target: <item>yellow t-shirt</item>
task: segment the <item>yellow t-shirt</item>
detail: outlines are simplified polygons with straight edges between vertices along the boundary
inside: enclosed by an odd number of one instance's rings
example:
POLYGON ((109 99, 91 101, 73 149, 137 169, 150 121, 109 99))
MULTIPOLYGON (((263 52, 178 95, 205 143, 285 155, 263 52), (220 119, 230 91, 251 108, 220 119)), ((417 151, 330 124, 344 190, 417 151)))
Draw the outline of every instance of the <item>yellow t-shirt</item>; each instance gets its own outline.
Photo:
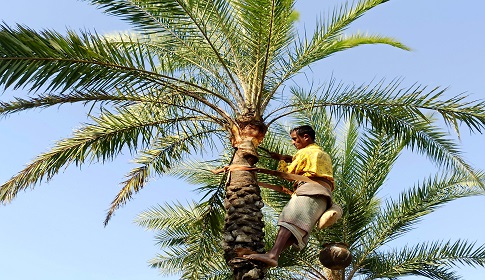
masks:
POLYGON ((315 144, 311 144, 301 149, 296 152, 292 159, 292 163, 288 164, 283 160, 279 162, 278 171, 310 177, 321 177, 326 179, 334 183, 332 164, 330 156, 325 152, 319 146, 315 144))

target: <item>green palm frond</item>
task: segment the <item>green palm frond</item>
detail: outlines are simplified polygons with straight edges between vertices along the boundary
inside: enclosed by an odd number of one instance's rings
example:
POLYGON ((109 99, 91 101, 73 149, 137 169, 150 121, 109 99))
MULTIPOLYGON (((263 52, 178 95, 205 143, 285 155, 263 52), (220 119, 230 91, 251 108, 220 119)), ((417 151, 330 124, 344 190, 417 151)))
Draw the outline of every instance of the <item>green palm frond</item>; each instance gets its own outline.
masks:
POLYGON ((376 197, 377 192, 381 188, 391 169, 398 155, 402 149, 402 145, 391 138, 383 137, 382 133, 368 131, 359 135, 355 121, 353 119, 347 126, 349 131, 344 134, 342 149, 339 154, 341 159, 341 166, 335 170, 334 176, 337 183, 335 195, 335 199, 338 203, 343 204, 346 213, 341 225, 338 225, 329 231, 328 237, 323 239, 330 241, 340 234, 339 240, 351 244, 356 242, 379 210, 379 201, 376 197))
POLYGON ((336 41, 330 46, 328 46, 327 54, 320 59, 324 58, 339 51, 341 51, 363 45, 374 44, 384 44, 405 50, 411 50, 401 43, 392 38, 379 35, 367 34, 356 33, 349 36, 344 36, 336 41))
POLYGON ((120 153, 123 148, 127 148, 133 152, 139 145, 146 145, 152 137, 151 131, 153 124, 150 117, 142 111, 135 112, 130 110, 123 110, 117 115, 107 112, 101 117, 92 119, 97 123, 85 126, 75 131, 72 137, 59 141, 50 151, 40 155, 24 169, 1 186, 1 194, 0 198, 2 202, 10 202, 16 195, 19 191, 36 184, 44 179, 50 180, 62 167, 66 167, 73 163, 80 165, 87 161, 101 161, 110 160, 120 153))
MULTIPOLYGON (((287 266, 285 268, 290 270, 294 273, 305 277, 305 279, 321 279, 326 274, 322 271, 322 267, 319 261, 316 257, 319 253, 321 249, 320 243, 316 240, 314 238, 310 238, 308 245, 303 250, 299 252, 293 251, 288 252, 283 256, 286 261, 287 266)), ((283 266, 286 264, 283 262, 283 266)))
POLYGON ((196 61, 192 60, 185 56, 180 56, 174 53, 174 49, 169 48, 165 42, 168 40, 161 34, 145 34, 132 31, 123 31, 121 32, 104 34, 103 38, 107 40, 112 45, 120 49, 130 50, 132 52, 138 52, 145 49, 157 58, 156 72, 165 74, 171 76, 177 76, 177 73, 184 73, 188 69, 194 69, 198 65, 196 61))
MULTIPOLYGON (((41 90, 66 92, 74 89, 78 92, 110 92, 122 87, 130 91, 136 91, 154 88, 161 88, 168 92, 168 96, 178 96, 178 102, 183 101, 180 96, 197 100, 197 102, 205 105, 230 122, 230 117, 212 102, 207 100, 203 95, 211 95, 225 99, 217 93, 213 93, 194 83, 172 76, 157 74, 156 69, 155 56, 150 53, 148 48, 139 43, 133 44, 129 47, 123 44, 115 44, 104 38, 88 33, 82 33, 78 35, 70 31, 66 37, 54 31, 46 31, 39 33, 25 27, 20 26, 16 29, 1 25, 0 32, 0 60, 3 64, 0 68, 0 84, 14 88, 29 87, 29 91, 37 91, 41 90), (138 46, 135 51, 133 45, 138 46)), ((47 102, 50 96, 46 96, 43 102, 47 102)))
POLYGON ((132 193, 142 188, 150 173, 149 168, 153 168, 155 172, 162 173, 176 162, 180 161, 184 154, 195 152, 202 153, 201 147, 211 147, 214 138, 208 137, 220 132, 216 127, 202 123, 200 118, 180 116, 176 117, 172 114, 166 118, 165 113, 160 112, 160 108, 137 106, 118 109, 118 115, 106 111, 99 117, 93 117, 94 124, 88 125, 75 131, 72 137, 59 141, 50 151, 39 156, 23 170, 2 185, 1 201, 6 202, 11 201, 19 191, 36 184, 45 178, 48 180, 58 173, 61 168, 73 163, 80 165, 88 161, 104 161, 114 159, 125 147, 132 152, 151 146, 138 161, 142 166, 133 170, 120 193, 112 206, 111 210, 125 203, 132 193), (152 133, 156 127, 165 127, 157 134, 152 133), (169 136, 172 132, 177 136, 169 136))
MULTIPOLYGON (((179 204, 173 206, 169 205, 161 206, 145 211, 139 215, 136 221, 140 225, 158 232, 156 239, 159 246, 166 248, 165 255, 160 255, 155 259, 151 261, 153 267, 159 268, 162 273, 168 274, 183 271, 183 279, 201 279, 198 277, 210 277, 206 279, 226 279, 216 277, 228 277, 229 271, 222 257, 220 245, 220 231, 214 231, 207 222, 206 218, 203 214, 203 208, 199 205, 192 205, 188 207, 179 204), (210 278, 212 276, 216 278, 210 278)), ((223 215, 221 211, 219 214, 219 229, 222 225, 223 221, 223 215)))
MULTIPOLYGON (((425 181, 419 186, 402 193, 398 201, 389 200, 381 213, 377 215, 374 222, 368 226, 361 239, 361 244, 363 247, 363 253, 358 259, 361 261, 374 250, 386 243, 397 238, 412 229, 413 226, 420 221, 422 217, 434 211, 439 207, 455 199, 483 194, 482 190, 476 187, 479 184, 468 176, 457 174, 450 176, 436 176, 425 181)), ((483 173, 480 177, 483 179, 483 173)))
POLYGON ((341 38, 330 41, 326 39, 316 37, 322 34, 315 34, 310 43, 302 44, 301 49, 298 49, 295 56, 291 58, 292 63, 287 65, 284 74, 278 73, 284 77, 292 77, 292 76, 313 63, 324 59, 334 54, 353 48, 364 45, 375 44, 384 44, 399 48, 406 50, 410 49, 392 38, 378 35, 361 34, 357 33, 350 36, 341 36, 341 38))
POLYGON ((84 103, 85 105, 92 104, 91 111, 94 106, 98 105, 101 111, 106 111, 107 105, 123 108, 132 105, 143 103, 145 107, 154 112, 157 118, 167 118, 162 115, 172 114, 172 119, 161 122, 166 123, 184 121, 190 122, 201 121, 205 121, 217 123, 222 127, 225 125, 226 121, 217 114, 223 111, 217 106, 211 105, 207 107, 205 103, 214 104, 218 102, 211 98, 207 100, 203 97, 194 97, 197 99, 204 99, 204 102, 196 102, 190 97, 173 92, 169 90, 165 92, 153 89, 144 91, 136 90, 132 88, 126 87, 122 90, 116 89, 112 93, 104 92, 83 92, 79 91, 67 93, 42 95, 42 94, 28 99, 16 98, 12 101, 8 102, 0 102, 0 116, 35 108, 43 108, 70 103, 84 103), (184 109, 187 111, 182 115, 184 109))
MULTIPOLYGON (((112 202, 104 223, 106 225, 115 211, 126 203, 131 199, 133 194, 139 192, 149 180, 153 173, 160 174, 164 174, 174 166, 181 162, 187 155, 198 153, 204 155, 204 147, 209 148, 216 146, 213 142, 213 135, 220 132, 216 129, 206 126, 199 122, 189 123, 184 122, 182 127, 177 129, 178 133, 172 136, 162 135, 152 143, 149 150, 143 150, 140 155, 134 162, 142 165, 135 168, 127 175, 127 179, 122 183, 123 187, 112 202)), ((220 201, 220 193, 217 201, 220 201)))
MULTIPOLYGON (((164 3, 153 1, 140 0, 134 1, 127 1, 121 0, 117 1, 91 0, 86 0, 101 9, 106 13, 118 16, 129 22, 137 31, 143 31, 146 33, 156 33, 162 35, 167 34, 171 35, 173 39, 172 44, 179 42, 183 42, 187 37, 196 37, 200 40, 199 31, 194 25, 194 21, 190 18, 190 14, 197 17, 197 10, 200 6, 195 3, 184 3, 181 1, 165 1, 164 3)), ((209 8, 207 12, 211 11, 209 8)))
POLYGON ((183 180, 192 185, 216 185, 220 183, 225 173, 215 175, 210 171, 221 167, 229 164, 228 161, 229 156, 223 155, 223 159, 217 159, 209 161, 205 161, 187 160, 178 164, 167 170, 167 175, 176 177, 177 178, 183 180), (207 175, 211 174, 211 176, 207 175))
POLYGON ((353 22, 359 18, 363 15, 368 11, 378 6, 379 5, 389 1, 390 0, 359 0, 356 4, 347 2, 334 9, 333 13, 327 17, 327 21, 320 25, 321 27, 316 29, 315 33, 315 37, 330 41, 333 38, 337 37, 353 22))
POLYGON ((187 160, 168 170, 167 175, 175 176, 180 179, 187 181, 190 184, 200 186, 195 189, 195 191, 203 195, 198 206, 197 207, 202 209, 202 216, 206 217, 207 222, 211 225, 211 229, 215 232, 220 230, 219 218, 223 215, 224 209, 223 201, 224 199, 224 192, 229 174, 226 172, 219 175, 215 175, 210 171, 220 167, 229 165, 232 160, 233 155, 223 154, 219 159, 211 161, 200 162, 187 160))
POLYGON ((407 141, 407 146, 426 155, 437 163, 448 168, 458 168, 474 174, 474 170, 461 156, 461 152, 453 139, 449 138, 447 133, 436 127, 431 117, 425 115, 421 110, 432 110, 441 113, 445 121, 452 121, 449 116, 453 115, 453 121, 460 121, 480 131, 484 128, 485 120, 485 102, 481 101, 459 103, 463 96, 450 98, 444 101, 436 101, 445 94, 443 90, 434 89, 424 95, 424 88, 414 87, 399 89, 399 80, 387 85, 381 84, 367 87, 345 87, 331 83, 322 92, 321 96, 317 96, 313 93, 309 95, 302 92, 294 92, 299 107, 292 112, 308 110, 314 107, 327 107, 333 117, 338 118, 353 116, 363 125, 368 124, 377 129, 381 129, 387 132, 389 136, 401 141, 407 141))
MULTIPOLYGON (((215 76, 219 82, 225 84, 229 81, 232 88, 236 88, 236 80, 233 76, 234 70, 229 69, 228 58, 235 55, 235 50, 226 46, 241 35, 237 37, 238 29, 233 21, 235 17, 226 1, 167 1, 163 3, 151 1, 89 1, 93 4, 97 5, 107 13, 122 17, 133 25, 138 32, 147 35, 157 34, 155 47, 162 56, 169 55, 179 61, 186 61, 191 65, 215 76), (219 67, 225 69, 222 77, 219 72, 219 67)), ((241 93, 236 91, 234 95, 237 99, 241 99, 241 93)))
POLYGON ((74 92, 63 94, 47 94, 49 95, 42 94, 27 99, 15 97, 11 102, 0 102, 0 116, 35 108, 45 108, 63 104, 76 103, 85 103, 83 104, 93 103, 101 105, 113 104, 121 107, 135 104, 137 102, 153 102, 153 100, 140 96, 136 96, 128 94, 123 94, 119 92, 114 93, 100 92, 90 92, 86 93, 74 92))
MULTIPOLYGON (((277 269, 269 270, 267 274, 267 279, 271 280, 284 279, 290 279, 301 280, 310 279, 303 276, 297 274, 299 273, 296 273, 285 268, 280 268, 282 269, 277 269)), ((297 272, 301 273, 300 271, 297 272)))
POLYGON ((369 10, 387 1, 377 0, 365 0, 349 6, 347 3, 334 10, 334 13, 328 17, 328 22, 317 22, 313 37, 310 39, 304 38, 304 40, 297 43, 294 48, 286 51, 287 55, 274 58, 277 66, 268 73, 268 88, 273 89, 266 95, 261 107, 265 108, 271 100, 279 86, 292 77, 297 74, 305 67, 307 67, 335 53, 362 45, 369 44, 385 44, 406 50, 410 49, 393 38, 376 35, 371 35, 358 33, 346 37, 343 33, 348 27, 353 22, 369 10))
MULTIPOLYGON (((444 120, 452 124, 456 121, 466 124, 469 128, 481 132, 485 125, 485 103, 481 100, 467 101, 468 95, 458 95, 444 100, 440 99, 445 97, 446 89, 437 88, 429 89, 423 86, 415 85, 408 87, 401 87, 402 80, 395 80, 386 84, 384 80, 376 84, 372 83, 359 86, 345 86, 332 80, 324 87, 319 88, 319 91, 311 91, 307 93, 299 88, 291 88, 294 99, 293 103, 281 107, 266 117, 270 123, 282 117, 299 111, 306 110, 316 107, 327 107, 334 116, 349 116, 354 114, 359 121, 369 121, 378 128, 387 128, 391 130, 394 119, 403 117, 421 119, 426 118, 423 111, 428 110, 439 113, 444 120), (392 117, 394 115, 393 119, 385 122, 384 118, 392 117), (386 116, 382 119, 377 119, 382 115, 386 116)), ((394 127, 395 132, 399 134, 400 130, 394 127)))
POLYGON ((273 68, 278 62, 278 57, 287 52, 287 45, 292 42, 293 23, 291 19, 293 12, 293 1, 289 0, 268 0, 264 1, 240 1, 239 5, 243 8, 241 15, 243 28, 247 33, 248 47, 247 49, 250 59, 246 65, 247 69, 241 69, 248 71, 250 80, 247 83, 249 88, 246 92, 253 95, 247 99, 258 108, 264 108, 268 104, 264 102, 264 96, 269 97, 273 94, 266 90, 269 79, 268 71, 273 68))
POLYGON ((356 34, 349 36, 344 36, 343 33, 348 27, 352 23, 369 10, 387 1, 377 0, 360 1, 354 5, 345 4, 335 9, 332 15, 328 17, 327 21, 317 22, 315 30, 311 39, 306 38, 296 46, 294 53, 290 54, 289 60, 283 61, 279 64, 284 65, 283 70, 274 72, 283 82, 300 71, 303 68, 315 62, 323 59, 335 53, 364 44, 385 44, 407 50, 409 49, 401 43, 391 38, 377 35, 370 35, 356 34))
POLYGON ((396 249, 389 252, 378 252, 367 260, 362 269, 362 273, 369 275, 369 279, 402 277, 408 275, 420 275, 432 279, 462 279, 450 269, 451 266, 466 265, 473 267, 480 266, 485 267, 485 246, 476 246, 472 243, 460 240, 454 242, 449 241, 445 242, 438 242, 438 241, 408 246, 401 249, 396 249))
POLYGON ((42 89, 49 91, 65 91, 71 88, 88 89, 86 88, 108 91, 121 84, 131 84, 146 85, 148 81, 158 79, 154 84, 164 83, 154 71, 155 65, 151 55, 146 55, 146 50, 139 52, 130 52, 124 48, 119 49, 98 35, 82 32, 78 35, 70 30, 66 36, 54 31, 44 31, 40 33, 19 25, 16 29, 3 25, 0 28, 0 60, 2 64, 0 71, 0 83, 8 87, 19 88, 29 85, 29 91, 36 91, 42 89))
POLYGON ((359 180, 361 182, 352 182, 347 184, 358 188, 359 195, 362 195, 365 200, 370 200, 376 196, 377 192, 385 182, 394 164, 405 145, 403 142, 400 142, 388 137, 384 132, 366 131, 364 136, 362 136, 358 148, 353 156, 357 159, 357 164, 360 173, 359 180))
POLYGON ((358 174, 356 168, 363 165, 358 163, 358 159, 355 155, 357 154, 358 142, 360 136, 355 120, 350 120, 343 124, 341 128, 337 131, 341 135, 340 140, 341 141, 334 143, 337 150, 333 155, 332 160, 334 164, 337 168, 334 171, 334 177, 342 179, 338 179, 339 188, 348 188, 354 186, 354 179, 358 179, 351 174, 358 174))

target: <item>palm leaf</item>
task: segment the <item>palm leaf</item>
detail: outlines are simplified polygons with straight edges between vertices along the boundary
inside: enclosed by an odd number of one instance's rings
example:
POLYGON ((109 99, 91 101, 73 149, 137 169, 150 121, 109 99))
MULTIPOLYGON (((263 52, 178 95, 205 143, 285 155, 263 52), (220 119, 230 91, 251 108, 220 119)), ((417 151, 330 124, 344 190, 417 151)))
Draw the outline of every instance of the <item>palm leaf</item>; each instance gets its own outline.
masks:
POLYGON ((401 194, 399 200, 395 202, 391 200, 383 210, 382 214, 377 215, 374 222, 369 225, 361 240, 363 248, 363 252, 359 259, 361 261, 369 254, 378 247, 388 242, 397 238, 410 230, 424 216, 432 212, 444 204, 455 199, 482 194, 484 193, 476 187, 478 183, 466 176, 454 175, 450 177, 440 177, 430 178, 421 185, 401 194))
POLYGON ((153 171, 157 174, 165 174, 172 166, 176 165, 183 160, 186 155, 197 153, 204 154, 204 147, 213 147, 214 145, 212 136, 218 132, 197 122, 192 124, 184 123, 183 128, 174 136, 170 136, 164 135, 152 144, 150 150, 143 151, 141 156, 134 161, 142 166, 134 168, 126 177, 128 178, 122 183, 123 187, 112 202, 104 223, 106 225, 115 211, 126 203, 131 199, 133 194, 139 192, 149 180, 153 171))
MULTIPOLYGON (((163 248, 167 248, 165 255, 161 255, 152 261, 152 266, 160 268, 163 273, 170 273, 183 271, 183 279, 193 279, 203 276, 209 279, 222 279, 220 278, 210 278, 210 275, 214 275, 221 274, 225 269, 225 275, 229 274, 227 266, 225 266, 223 261, 219 242, 220 236, 214 234, 220 234, 220 231, 213 231, 206 222, 206 217, 203 213, 203 208, 197 205, 193 205, 188 209, 180 204, 175 206, 168 205, 161 207, 153 208, 142 213, 138 217, 136 222, 144 227, 158 231, 156 238, 159 245, 163 248)), ((223 216, 221 211, 219 214, 219 228, 223 221, 223 216)))
POLYGON ((459 240, 454 242, 449 241, 445 242, 429 242, 409 247, 407 246, 401 249, 396 249, 389 252, 379 252, 369 258, 361 272, 370 275, 371 279, 378 278, 389 278, 400 277, 408 275, 420 275, 432 279, 462 279, 450 270, 450 266, 461 265, 468 265, 472 267, 478 266, 485 267, 485 250, 484 246, 480 246, 476 247, 474 243, 459 240))
MULTIPOLYGON (((411 149, 416 149, 429 157, 434 161, 448 168, 460 168, 472 174, 476 173, 472 167, 465 162, 458 147, 452 139, 448 138, 448 134, 435 126, 431 117, 425 115, 421 110, 432 110, 440 113, 446 121, 452 121, 449 115, 453 115, 453 121, 461 121, 481 132, 485 123, 484 112, 485 105, 484 101, 468 102, 462 104, 458 103, 463 97, 456 97, 443 101, 436 101, 443 95, 445 91, 434 92, 438 89, 422 94, 425 89, 412 87, 405 89, 398 89, 399 82, 393 82, 387 85, 381 84, 370 87, 363 86, 346 88, 341 85, 335 85, 332 81, 322 92, 320 97, 312 93, 307 95, 303 92, 294 92, 296 109, 290 112, 283 113, 273 112, 284 116, 316 107, 328 108, 331 115, 338 119, 344 117, 354 116, 361 125, 369 124, 375 128, 385 130, 389 136, 401 141, 406 141, 411 149), (458 110, 461 113, 455 114, 458 110)), ((282 106, 279 110, 286 110, 282 106)))
POLYGON ((129 52, 125 49, 119 49, 97 35, 83 32, 79 36, 70 30, 65 37, 54 31, 44 31, 40 33, 23 26, 19 26, 15 29, 2 25, 0 29, 0 59, 2 63, 0 69, 0 83, 8 87, 13 85, 15 89, 31 83, 29 91, 35 91, 40 89, 65 91, 70 88, 95 88, 99 90, 109 91, 118 85, 127 83, 136 84, 145 84, 157 76, 154 72, 145 70, 155 65, 148 55, 148 60, 134 52, 129 52))

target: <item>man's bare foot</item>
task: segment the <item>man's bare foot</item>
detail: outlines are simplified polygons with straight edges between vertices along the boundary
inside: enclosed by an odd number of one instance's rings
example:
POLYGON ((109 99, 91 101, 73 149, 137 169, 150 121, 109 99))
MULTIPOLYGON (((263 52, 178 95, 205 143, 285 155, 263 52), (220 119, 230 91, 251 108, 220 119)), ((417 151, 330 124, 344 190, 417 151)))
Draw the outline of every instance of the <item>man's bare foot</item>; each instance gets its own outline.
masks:
POLYGON ((278 261, 273 258, 268 254, 251 254, 249 255, 244 255, 243 257, 251 260, 255 260, 260 261, 266 264, 270 267, 277 267, 278 265, 278 261))

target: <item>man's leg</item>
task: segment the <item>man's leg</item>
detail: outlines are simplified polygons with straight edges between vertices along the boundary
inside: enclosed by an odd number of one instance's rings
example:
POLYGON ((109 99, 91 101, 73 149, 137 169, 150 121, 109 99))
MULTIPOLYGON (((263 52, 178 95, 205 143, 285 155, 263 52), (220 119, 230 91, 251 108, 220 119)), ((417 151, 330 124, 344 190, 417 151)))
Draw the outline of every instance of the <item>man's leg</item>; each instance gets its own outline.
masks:
POLYGON ((244 257, 248 259, 260 261, 266 264, 271 267, 275 267, 278 266, 278 259, 280 254, 286 249, 296 242, 296 239, 290 231, 284 227, 280 226, 275 242, 274 246, 272 248, 268 253, 264 254, 257 254, 245 255, 244 257))

